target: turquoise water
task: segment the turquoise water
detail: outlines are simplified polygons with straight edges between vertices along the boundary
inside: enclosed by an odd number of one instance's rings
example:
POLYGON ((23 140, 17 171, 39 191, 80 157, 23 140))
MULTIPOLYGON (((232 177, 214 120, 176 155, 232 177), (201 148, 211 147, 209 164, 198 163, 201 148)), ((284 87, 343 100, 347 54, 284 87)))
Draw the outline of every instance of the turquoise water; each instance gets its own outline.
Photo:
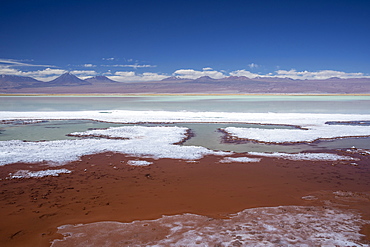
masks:
MULTIPOLYGON (((229 95, 231 96, 134 96, 108 97, 104 96, 72 97, 26 97, 10 96, 0 97, 0 111, 55 111, 110 110, 139 110, 191 111, 260 112, 331 113, 343 113, 370 114, 370 96, 239 96, 229 95)), ((271 152, 275 151, 282 152, 297 152, 311 150, 346 148, 354 146, 361 148, 370 149, 370 143, 369 138, 352 138, 320 142, 313 144, 277 145, 252 143, 238 144, 228 144, 222 142, 222 135, 217 128, 236 127, 272 128, 278 126, 267 126, 239 124, 188 124, 182 123, 174 125, 191 128, 195 136, 182 145, 188 145, 203 146, 215 150, 232 151, 237 152, 260 151, 271 152)), ((12 140, 14 139, 32 141, 70 139, 77 138, 65 136, 69 133, 79 131, 85 131, 89 129, 115 127, 124 125, 83 120, 61 120, 22 125, 12 123, 0 124, 0 141, 12 140)))
POLYGON ((240 95, 218 96, 210 96, 113 96, 109 97, 105 96, 92 96, 78 97, 68 96, 62 97, 46 96, 42 97, 30 96, 6 96, 0 97, 0 111, 70 111, 93 110, 154 110, 177 111, 212 111, 217 112, 221 111, 230 112, 284 112, 307 113, 349 113, 366 114, 370 112, 370 96, 268 96, 244 96, 240 95))

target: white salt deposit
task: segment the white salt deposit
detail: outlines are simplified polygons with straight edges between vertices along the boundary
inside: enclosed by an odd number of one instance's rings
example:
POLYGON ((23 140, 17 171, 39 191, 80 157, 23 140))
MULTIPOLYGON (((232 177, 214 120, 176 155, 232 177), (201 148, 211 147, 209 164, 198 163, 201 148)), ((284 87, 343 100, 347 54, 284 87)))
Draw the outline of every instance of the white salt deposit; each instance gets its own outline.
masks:
POLYGON ((317 140, 324 139, 330 139, 350 137, 370 136, 370 126, 329 125, 318 125, 316 126, 304 126, 308 129, 268 129, 248 128, 228 127, 223 130, 232 136, 242 139, 254 140, 255 141, 273 143, 286 143, 313 142, 317 140))
POLYGON ((66 174, 71 173, 71 171, 66 169, 57 169, 53 170, 49 170, 35 171, 24 170, 20 170, 13 174, 9 174, 9 178, 13 179, 26 178, 39 178, 49 176, 59 176, 59 174, 66 174))
POLYGON ((309 195, 307 196, 303 196, 302 198, 303 200, 312 201, 318 200, 319 199, 315 196, 309 195))
MULTIPOLYGON (((154 127, 132 126, 126 126, 124 127, 112 128, 107 130, 107 136, 114 135, 120 137, 126 137, 131 139, 125 140, 100 138, 96 139, 63 140, 39 142, 24 142, 19 140, 5 141, 0 141, 0 165, 9 164, 19 162, 32 163, 45 162, 51 165, 56 164, 63 164, 72 161, 78 160, 81 156, 111 151, 114 152, 128 154, 136 157, 167 158, 191 160, 194 159, 199 159, 206 155, 212 154, 217 155, 224 155, 229 153, 212 151, 203 147, 195 146, 187 146, 173 145, 173 143, 179 142, 185 138, 186 128, 174 127, 154 127)), ((93 135, 96 133, 99 135, 104 134, 104 130, 97 131, 92 131, 73 133, 84 135, 85 133, 93 135)))
MULTIPOLYGON (((177 122, 226 122, 249 123, 274 124, 291 125, 296 125, 304 127, 321 125, 325 125, 325 122, 329 121, 333 122, 338 121, 366 121, 370 120, 370 115, 360 114, 322 114, 300 113, 248 113, 216 112, 210 112, 158 111, 141 111, 113 110, 109 114, 99 111, 69 111, 47 112, 22 112, 0 111, 0 120, 7 120, 18 119, 22 120, 43 119, 57 120, 64 119, 88 119, 100 121, 120 123, 132 123, 151 122, 155 123, 170 122, 176 123, 177 122)), ((336 127, 340 127, 337 125, 330 125, 336 127)))
MULTIPOLYGON (((86 119, 118 123, 134 123, 151 122, 155 123, 172 122, 186 122, 215 123, 219 122, 230 123, 246 123, 290 125, 298 126, 303 129, 275 129, 241 128, 228 127, 224 130, 237 137, 266 142, 280 143, 289 142, 311 142, 317 139, 362 136, 370 136, 370 126, 342 125, 326 125, 326 121, 370 121, 370 115, 348 114, 315 114, 293 113, 241 113, 219 112, 180 112, 158 111, 133 111, 115 110, 108 113, 93 111, 30 112, 14 112, 4 111, 0 112, 0 120, 20 120, 31 121, 35 120, 86 119)), ((107 130, 97 130, 72 133, 76 135, 94 136, 101 139, 66 140, 42 142, 0 141, 0 165, 8 164, 16 162, 49 162, 63 163, 79 159, 79 156, 110 151, 128 154, 135 156, 146 156, 158 158, 190 159, 198 159, 207 154, 217 154, 221 155, 226 153, 212 151, 202 147, 172 145, 185 139, 185 128, 173 127, 148 127, 130 126, 119 128, 111 128, 107 130), (120 138, 129 138, 129 140, 109 140, 101 137, 120 138)))
POLYGON ((135 111, 115 110, 107 114, 103 112, 93 111, 86 111, 70 112, 66 111, 60 112, 10 112, 4 111, 0 112, 0 120, 13 120, 15 119, 28 121, 42 119, 88 119, 100 121, 120 123, 130 123, 151 122, 155 123, 170 122, 174 123, 179 122, 201 122, 214 123, 218 122, 241 123, 271 124, 300 126, 305 129, 275 129, 239 128, 229 127, 224 130, 239 138, 243 138, 265 142, 279 143, 290 142, 311 142, 318 139, 329 138, 364 136, 370 136, 370 126, 352 125, 331 125, 325 124, 326 122, 349 121, 370 121, 370 115, 350 114, 320 114, 298 113, 242 113, 220 112, 180 112, 158 111, 135 111))
POLYGON ((124 126, 122 127, 113 127, 106 129, 100 130, 93 130, 82 132, 76 132, 69 134, 72 136, 88 136, 95 137, 118 138, 124 138, 140 140, 141 139, 149 139, 153 142, 172 144, 179 142, 186 138, 186 132, 189 128, 181 127, 169 127, 159 126, 155 127, 135 126, 124 126))
POLYGON ((126 163, 129 165, 134 166, 148 166, 154 163, 152 162, 151 162, 143 160, 130 160, 126 163))
POLYGON ((354 153, 363 155, 365 156, 370 155, 370 150, 363 149, 359 149, 354 147, 351 148, 346 150, 346 152, 350 153, 354 153))
POLYGON ((339 209, 320 207, 290 206, 247 209, 226 219, 214 219, 203 216, 189 214, 170 216, 165 216, 156 220, 135 221, 131 223, 107 222, 100 222, 88 224, 70 225, 65 225, 58 228, 58 233, 63 234, 65 239, 53 241, 52 247, 73 246, 159 246, 270 246, 369 246, 360 242, 361 234, 359 233, 361 226, 370 222, 361 219, 360 215, 339 209))
POLYGON ((238 162, 245 163, 256 162, 260 162, 261 160, 261 158, 257 158, 241 157, 226 157, 219 161, 221 163, 227 163, 238 162))
POLYGON ((4 120, 0 123, 6 124, 23 125, 31 124, 35 124, 44 122, 44 120, 34 120, 30 119, 32 120, 4 120))
POLYGON ((335 154, 327 153, 296 153, 292 154, 288 153, 281 153, 277 152, 271 153, 253 152, 249 152, 248 154, 257 156, 268 157, 279 158, 291 160, 301 160, 322 161, 345 161, 358 160, 355 158, 347 156, 343 156, 335 154))

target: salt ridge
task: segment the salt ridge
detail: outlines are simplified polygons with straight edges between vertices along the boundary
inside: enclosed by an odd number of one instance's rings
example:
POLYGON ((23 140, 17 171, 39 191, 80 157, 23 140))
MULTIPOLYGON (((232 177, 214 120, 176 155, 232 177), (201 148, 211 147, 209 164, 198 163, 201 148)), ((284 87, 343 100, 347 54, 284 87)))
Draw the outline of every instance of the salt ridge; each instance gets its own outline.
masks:
POLYGON ((71 111, 49 112, 22 112, 0 111, 0 120, 10 120, 19 119, 23 120, 42 119, 58 120, 65 119, 87 119, 107 122, 122 123, 130 123, 151 122, 155 123, 168 122, 211 122, 215 123, 220 122, 254 123, 269 124, 295 125, 306 126, 324 125, 328 121, 366 121, 370 120, 370 115, 362 114, 322 114, 300 113, 243 113, 221 112, 210 112, 158 111, 137 111, 115 110, 113 111, 71 111))
POLYGON ((118 138, 122 138, 135 139, 137 140, 150 138, 152 142, 164 143, 173 144, 180 141, 186 137, 186 132, 189 128, 181 127, 173 127, 157 126, 153 127, 137 126, 124 126, 122 127, 111 127, 107 129, 91 130, 83 132, 74 132, 68 135, 73 136, 86 136, 97 137, 118 138))
POLYGON ((370 136, 370 126, 359 126, 317 125, 315 126, 303 126, 307 129, 269 129, 247 128, 229 127, 222 129, 232 136, 242 139, 255 140, 255 141, 271 143, 289 143, 312 142, 322 139, 330 139, 350 137, 355 137, 370 136))
POLYGON ((148 166, 152 164, 153 164, 153 162, 149 162, 144 160, 129 160, 127 163, 128 165, 133 166, 148 166))
POLYGON ((23 170, 19 170, 13 174, 9 174, 9 178, 11 179, 30 178, 40 178, 48 176, 58 176, 61 174, 67 174, 72 172, 72 171, 65 169, 57 169, 53 170, 47 169, 49 170, 35 171, 23 170))
POLYGON ((358 159, 348 156, 343 156, 335 154, 327 153, 296 153, 292 154, 286 153, 282 153, 276 152, 272 153, 252 152, 248 152, 250 155, 266 157, 279 158, 291 160, 300 160, 321 161, 353 161, 358 160, 358 159))
POLYGON ((227 163, 238 162, 243 163, 260 162, 261 160, 261 158, 257 158, 243 157, 226 157, 219 161, 221 163, 227 163))
POLYGON ((156 220, 135 221, 130 223, 108 222, 99 222, 87 224, 71 225, 65 225, 58 228, 58 233, 63 234, 65 239, 53 241, 52 247, 71 246, 129 246, 230 246, 358 246, 369 246, 359 241, 362 236, 359 232, 361 226, 370 222, 361 219, 360 215, 343 210, 325 207, 287 206, 278 207, 271 207, 247 209, 226 219, 214 219, 199 215, 189 214, 170 216, 165 216, 156 220))

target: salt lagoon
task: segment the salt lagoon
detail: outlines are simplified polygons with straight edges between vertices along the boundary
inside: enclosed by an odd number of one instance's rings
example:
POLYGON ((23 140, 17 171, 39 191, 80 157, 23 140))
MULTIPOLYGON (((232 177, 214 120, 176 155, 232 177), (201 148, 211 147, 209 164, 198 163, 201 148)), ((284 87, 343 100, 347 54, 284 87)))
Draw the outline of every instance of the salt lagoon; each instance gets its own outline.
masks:
MULTIPOLYGON (((287 217, 303 222, 305 216, 296 213, 308 202, 298 198, 317 193, 328 193, 338 188, 361 194, 362 202, 349 206, 358 209, 369 201, 366 187, 369 183, 367 152, 370 148, 370 126, 366 124, 370 119, 370 96, 213 96, 139 96, 117 97, 1 97, 0 116, 0 161, 3 171, 2 182, 11 187, 9 174, 43 174, 42 171, 60 171, 47 168, 53 165, 72 173, 59 173, 54 179, 75 178, 103 171, 126 169, 137 177, 142 175, 148 182, 157 180, 154 171, 161 168, 166 173, 171 167, 165 164, 180 162, 176 167, 176 177, 181 177, 179 171, 198 169, 210 190, 214 178, 204 175, 213 171, 223 173, 231 166, 230 180, 225 180, 225 194, 218 189, 214 197, 221 198, 239 191, 248 197, 257 191, 246 189, 259 183, 269 192, 271 184, 267 186, 261 180, 248 187, 242 177, 234 179, 239 169, 258 174, 265 169, 259 176, 263 181, 266 172, 279 173, 286 169, 293 173, 298 173, 292 168, 298 166, 303 174, 299 181, 292 182, 297 178, 271 178, 270 181, 276 181, 274 199, 269 198, 264 193, 247 202, 245 198, 225 200, 222 210, 207 203, 202 206, 195 202, 200 196, 178 193, 191 201, 183 204, 191 207, 177 206, 175 211, 167 210, 162 196, 171 191, 156 192, 159 199, 152 199, 158 206, 155 215, 171 214, 182 223, 188 218, 181 213, 190 212, 215 218, 240 211, 244 209, 263 211, 262 206, 266 206, 278 219, 268 228, 261 228, 269 219, 259 219, 254 226, 262 235, 272 229, 279 230, 278 222, 287 217), (284 181, 298 190, 290 192, 292 198, 279 199, 275 196, 287 193, 284 181), (310 175, 313 164, 326 172, 315 176, 310 175), (360 185, 345 182, 342 177, 354 175, 360 185), (291 211, 289 216, 278 216, 279 207, 291 211), (236 189, 234 183, 239 180, 245 187, 236 189), (325 187, 317 184, 318 177, 324 181, 325 187), (298 208, 283 208, 294 204, 298 208), (339 174, 332 178, 331 172, 339 174)), ((359 229, 369 223, 365 220, 358 220, 362 215, 358 212, 343 210, 341 214, 356 221, 356 227, 336 233, 328 228, 326 233, 331 242, 324 242, 314 236, 312 242, 299 242, 300 237, 295 240, 266 237, 259 244, 277 244, 277 239, 282 243, 293 244, 327 244, 367 246, 359 233, 359 229)), ((78 217, 74 220, 53 221, 52 225, 59 226, 59 233, 64 234, 62 229, 78 229, 64 225, 73 224, 108 220, 130 222, 131 216, 135 220, 153 219, 147 207, 143 218, 139 217, 136 210, 121 206, 128 214, 115 217, 113 212, 106 218, 95 210, 95 216, 89 220, 78 217)), ((187 241, 204 246, 217 240, 222 246, 238 241, 247 246, 257 244, 248 231, 238 232, 242 239, 230 236, 224 238, 215 236, 207 242, 199 236, 194 236, 187 230, 177 242, 181 244, 187 241)), ((312 219, 312 224, 337 226, 335 222, 319 222, 320 215, 328 213, 321 207, 325 204, 325 199, 309 202, 317 214, 306 216, 312 219)), ((337 210, 338 198, 326 200, 326 206, 337 210)), ((68 246, 68 233, 65 241, 54 241, 52 246, 68 246)), ((31 179, 52 179, 52 173, 50 177, 30 178, 19 183, 33 183, 31 179)), ((169 177, 163 175, 157 186, 164 186, 169 177)), ((46 214, 63 214, 63 210, 53 210, 49 208, 46 214)), ((192 180, 199 175, 190 172, 187 179, 192 180)), ((133 200, 132 205, 143 207, 139 200, 133 200)), ((9 234, 15 239, 22 234, 15 232, 9 234)), ((296 231, 292 228, 289 233, 277 233, 283 235, 289 235, 296 231)), ((55 238, 56 226, 49 238, 55 238)), ((366 219, 369 212, 360 210, 366 219)), ((90 180, 92 188, 99 182, 90 180)), ((119 206, 108 205, 118 211, 119 206)), ((105 192, 104 197, 110 197, 110 192, 105 192)), ((15 242, 4 240, 4 245, 15 242)), ((211 192, 206 197, 211 202, 211 192)), ((157 246, 166 246, 158 241, 157 246)), ((16 214, 9 212, 11 218, 16 214)), ((72 188, 77 186, 74 181, 72 188)))

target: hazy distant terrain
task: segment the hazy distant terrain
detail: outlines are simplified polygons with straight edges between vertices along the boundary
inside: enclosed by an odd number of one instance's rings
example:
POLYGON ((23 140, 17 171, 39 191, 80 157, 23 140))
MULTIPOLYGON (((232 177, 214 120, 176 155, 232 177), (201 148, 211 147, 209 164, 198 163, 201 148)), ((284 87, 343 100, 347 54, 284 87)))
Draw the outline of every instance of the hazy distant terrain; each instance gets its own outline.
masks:
POLYGON ((223 93, 227 94, 250 93, 286 93, 327 94, 370 94, 370 78, 361 78, 347 79, 333 78, 322 80, 295 80, 287 78, 269 77, 259 77, 251 79, 243 76, 233 76, 220 79, 213 79, 206 76, 195 79, 182 79, 175 77, 170 77, 161 81, 139 82, 116 82, 104 76, 97 76, 83 80, 69 73, 66 73, 51 81, 47 82, 39 81, 30 77, 0 75, 0 93, 77 93, 81 94, 88 93, 119 93, 123 94, 128 93, 223 93))

